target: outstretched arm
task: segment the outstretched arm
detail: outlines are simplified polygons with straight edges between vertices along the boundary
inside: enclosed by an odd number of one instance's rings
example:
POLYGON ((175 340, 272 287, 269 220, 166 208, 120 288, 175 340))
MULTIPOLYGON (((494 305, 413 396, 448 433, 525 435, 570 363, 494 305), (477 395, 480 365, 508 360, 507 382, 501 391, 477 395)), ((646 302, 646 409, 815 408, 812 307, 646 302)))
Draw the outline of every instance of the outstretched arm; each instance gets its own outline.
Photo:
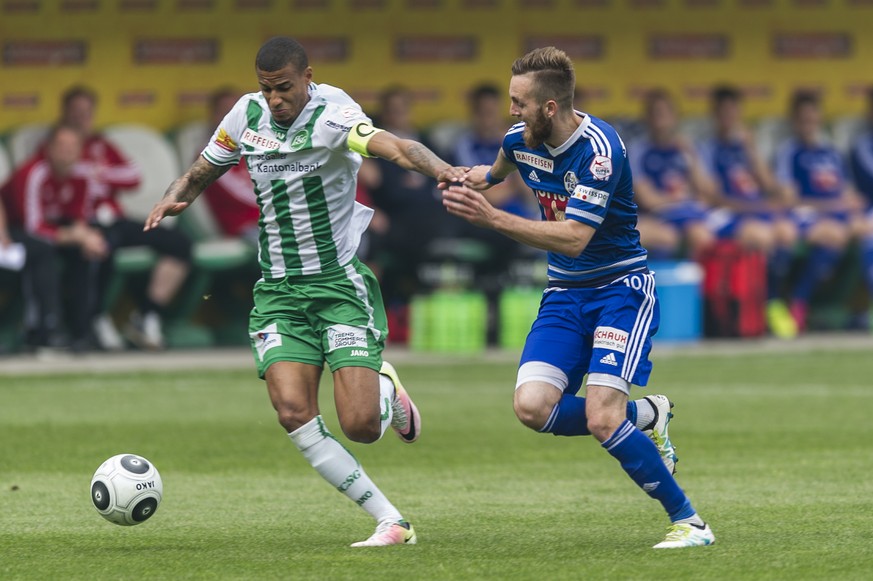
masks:
POLYGON ((188 207, 206 188, 217 180, 233 166, 218 166, 211 163, 201 156, 194 163, 184 175, 174 181, 168 188, 163 197, 153 208, 144 225, 144 232, 156 228, 164 217, 178 215, 188 207))
POLYGON ((454 185, 443 192, 443 203, 449 213, 460 217, 477 226, 493 229, 521 243, 541 249, 575 257, 583 252, 595 233, 595 229, 576 220, 556 221, 534 221, 511 214, 493 207, 482 194, 468 187, 454 185))
POLYGON ((511 162, 507 158, 502 148, 501 148, 494 163, 490 166, 485 165, 477 166, 471 169, 466 178, 464 184, 476 190, 483 191, 493 186, 500 183, 513 172, 518 168, 511 162))
MULTIPOLYGON (((400 138, 388 131, 379 131, 369 127, 374 133, 370 136, 363 136, 366 150, 369 155, 379 157, 392 162, 405 169, 415 171, 436 179, 441 182, 459 182, 463 180, 466 174, 467 168, 451 166, 422 144, 413 140, 400 138)), ((367 125, 358 125, 351 131, 368 130, 367 125)))

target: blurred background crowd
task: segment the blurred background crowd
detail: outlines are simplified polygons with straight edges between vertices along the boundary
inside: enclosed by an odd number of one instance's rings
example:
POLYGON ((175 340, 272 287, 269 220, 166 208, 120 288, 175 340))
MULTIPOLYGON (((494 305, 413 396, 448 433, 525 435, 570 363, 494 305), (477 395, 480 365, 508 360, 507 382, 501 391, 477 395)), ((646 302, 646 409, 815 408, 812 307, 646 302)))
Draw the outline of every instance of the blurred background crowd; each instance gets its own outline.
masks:
MULTIPOLYGON (((155 2, 0 2, 4 51, 0 74, 0 351, 8 353, 140 349, 247 344, 246 322, 256 270, 258 211, 244 162, 223 176, 189 211, 152 234, 142 233, 142 218, 167 187, 198 155, 223 117, 242 94, 257 88, 250 64, 239 73, 236 61, 250 63, 261 40, 273 34, 296 35, 311 53, 316 80, 346 88, 381 128, 423 142, 452 164, 472 166, 494 161, 508 125, 508 65, 527 48, 551 43, 568 51, 577 63, 576 109, 613 122, 625 142, 633 171, 641 237, 662 286, 666 338, 773 335, 787 340, 810 330, 868 329, 873 275, 873 94, 861 69, 847 86, 791 70, 773 86, 759 80, 761 66, 744 75, 746 36, 722 36, 704 19, 683 22, 674 36, 657 20, 688 4, 685 0, 651 4, 542 2, 536 14, 554 35, 526 35, 513 11, 510 40, 428 32, 427 11, 451 16, 468 2, 400 3, 419 12, 402 16, 392 58, 398 68, 382 68, 353 33, 336 36, 324 27, 323 18, 351 8, 325 2, 155 2), (569 20, 643 7, 657 16, 646 31, 649 59, 675 62, 672 74, 638 74, 639 66, 602 67, 612 60, 632 62, 626 27, 597 35, 562 32, 569 20), (220 36, 235 36, 224 49, 234 55, 226 73, 208 75, 192 89, 183 71, 221 63, 220 36), (72 34, 63 23, 91 19, 115 27, 108 40, 72 34), (174 87, 185 118, 169 118, 159 94, 174 87), (161 44, 134 31, 155 32, 164 17, 174 17, 168 29, 179 36, 161 44), (257 33, 244 44, 226 18, 239 14, 239 21, 253 20, 257 33), (276 18, 303 9, 315 28, 275 25, 276 18), (371 62, 364 84, 356 72, 347 83, 341 68, 360 58, 371 62), (143 91, 131 81, 146 65, 162 86, 143 91), (128 60, 111 65, 103 51, 122 46, 128 60), (715 69, 683 81, 680 69, 697 70, 701 61, 715 69), (426 80, 429 68, 441 76, 437 83, 426 80), (477 76, 492 59, 500 66, 477 76)), ((389 316, 390 342, 426 349, 471 350, 491 345, 520 346, 545 281, 542 254, 445 214, 434 181, 377 159, 366 159, 359 175, 358 200, 377 210, 359 252, 380 279, 389 316)), ((848 24, 825 38, 804 28, 808 43, 784 31, 753 30, 754 38, 772 33, 771 59, 853 62, 871 48, 848 24)), ((537 220, 541 211, 534 196, 515 175, 489 192, 494 205, 537 220)), ((530 2, 485 2, 474 21, 487 22, 488 13, 506 19, 512 7, 534 10, 530 2)), ((758 8, 709 2, 735 23, 752 9, 786 12, 782 4, 764 3, 758 8)), ((377 16, 399 14, 395 1, 353 7, 365 23, 377 16)))

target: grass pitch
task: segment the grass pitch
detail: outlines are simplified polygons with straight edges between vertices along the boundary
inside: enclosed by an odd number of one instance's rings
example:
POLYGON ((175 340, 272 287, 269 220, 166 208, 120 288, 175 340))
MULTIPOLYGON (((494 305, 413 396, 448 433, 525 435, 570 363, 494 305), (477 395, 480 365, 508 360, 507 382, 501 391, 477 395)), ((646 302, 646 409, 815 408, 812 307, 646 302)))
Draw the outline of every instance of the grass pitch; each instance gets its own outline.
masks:
MULTIPOLYGON (((417 527, 418 546, 352 550, 347 544, 368 537, 374 524, 364 513, 315 475, 277 425, 263 386, 252 371, 0 377, 0 579, 538 579, 841 579, 869 579, 873 570, 873 384, 873 360, 867 352, 834 353, 672 358, 657 359, 651 392, 665 392, 677 403, 671 434, 679 449, 678 479, 719 539, 713 547, 657 552, 649 548, 663 536, 668 523, 659 505, 638 490, 594 440, 535 434, 517 423, 510 408, 515 365, 460 362, 452 365, 403 365, 398 369, 423 413, 423 437, 409 447, 390 434, 375 446, 349 445, 374 480, 417 527), (124 451, 140 454, 155 462, 164 480, 164 500, 154 517, 140 526, 123 528, 104 521, 89 504, 91 474, 105 458, 124 451)), ((339 435, 328 381, 322 389, 322 409, 330 427, 339 435)))

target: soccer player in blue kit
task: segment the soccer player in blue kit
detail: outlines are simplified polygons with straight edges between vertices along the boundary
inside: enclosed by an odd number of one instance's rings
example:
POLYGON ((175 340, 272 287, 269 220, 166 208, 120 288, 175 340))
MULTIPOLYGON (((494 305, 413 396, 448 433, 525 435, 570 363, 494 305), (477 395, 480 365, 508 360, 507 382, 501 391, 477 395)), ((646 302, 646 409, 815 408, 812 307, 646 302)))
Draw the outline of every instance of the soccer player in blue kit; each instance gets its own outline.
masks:
POLYGON ((518 241, 548 251, 548 287, 522 353, 514 398, 515 413, 521 422, 534 430, 562 435, 593 435, 645 492, 662 503, 672 522, 665 539, 653 548, 677 548, 712 544, 716 540, 709 526, 700 518, 660 455, 658 446, 635 425, 628 401, 631 384, 646 386, 652 366, 648 356, 660 320, 653 273, 647 269, 647 254, 639 242, 631 176, 624 144, 610 124, 572 108, 575 78, 572 62, 563 51, 549 47, 534 50, 513 63, 509 93, 511 100, 510 114, 520 120, 505 135, 501 151, 492 166, 477 166, 468 173, 464 186, 448 186, 442 196, 447 211, 482 227, 491 228, 518 241), (517 170, 540 202, 542 221, 530 220, 495 209, 481 192, 517 170), (587 373, 586 398, 576 396, 587 373))
MULTIPOLYGON (((792 96, 790 104, 790 116, 794 135, 777 149, 775 175, 790 199, 795 200, 791 213, 801 238, 809 248, 808 257, 798 279, 790 293, 790 309, 799 331, 805 331, 810 303, 815 290, 835 272, 854 235, 866 238, 868 227, 861 211, 862 204, 850 181, 845 159, 838 149, 823 137, 823 119, 819 97, 814 93, 802 91, 792 96)), ((866 248, 861 259, 873 261, 873 253, 867 253, 866 248)), ((866 273, 873 268, 873 264, 864 264, 866 273)))

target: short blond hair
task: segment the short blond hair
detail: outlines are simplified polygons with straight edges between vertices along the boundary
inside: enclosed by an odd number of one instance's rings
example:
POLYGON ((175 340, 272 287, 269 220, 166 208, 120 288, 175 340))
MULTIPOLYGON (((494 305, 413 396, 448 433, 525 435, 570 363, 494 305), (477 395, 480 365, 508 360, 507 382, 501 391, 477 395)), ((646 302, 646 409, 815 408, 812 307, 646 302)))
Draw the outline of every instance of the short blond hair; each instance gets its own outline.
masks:
POLYGON ((562 109, 572 109, 575 86, 575 73, 572 61, 565 52, 552 46, 532 50, 514 62, 511 69, 514 76, 532 73, 534 77, 534 97, 541 104, 549 100, 555 100, 562 109))

